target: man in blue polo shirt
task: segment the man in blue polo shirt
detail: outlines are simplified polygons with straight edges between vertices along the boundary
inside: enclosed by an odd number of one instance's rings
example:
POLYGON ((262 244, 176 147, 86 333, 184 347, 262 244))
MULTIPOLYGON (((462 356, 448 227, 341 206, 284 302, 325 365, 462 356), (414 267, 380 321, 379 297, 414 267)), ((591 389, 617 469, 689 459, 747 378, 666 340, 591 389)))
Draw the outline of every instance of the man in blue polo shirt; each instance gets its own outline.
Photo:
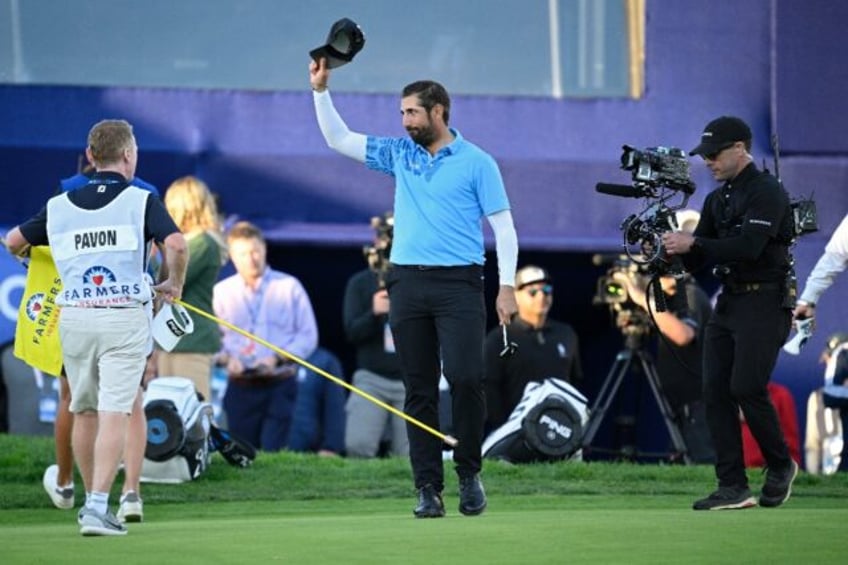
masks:
MULTIPOLYGON (((479 475, 486 408, 483 381, 483 345, 486 327, 483 276, 484 250, 481 218, 486 217, 495 234, 500 286, 495 307, 501 324, 508 324, 517 310, 514 288, 518 246, 509 203, 497 164, 491 156, 463 138, 457 130, 449 127, 450 99, 443 86, 433 81, 417 81, 403 88, 401 104, 402 122, 410 137, 379 137, 351 132, 335 110, 327 88, 330 72, 325 58, 310 63, 310 77, 318 123, 330 148, 395 178, 394 238, 390 258, 392 266, 385 280, 391 301, 389 320, 406 385, 405 413, 433 428, 438 428, 438 382, 442 372, 451 386, 454 431, 459 442, 453 453, 460 486, 459 511, 465 515, 478 515, 488 505, 479 475)), ((444 516, 442 447, 440 439, 414 425, 407 425, 411 464, 419 500, 413 514, 419 518, 444 516)))

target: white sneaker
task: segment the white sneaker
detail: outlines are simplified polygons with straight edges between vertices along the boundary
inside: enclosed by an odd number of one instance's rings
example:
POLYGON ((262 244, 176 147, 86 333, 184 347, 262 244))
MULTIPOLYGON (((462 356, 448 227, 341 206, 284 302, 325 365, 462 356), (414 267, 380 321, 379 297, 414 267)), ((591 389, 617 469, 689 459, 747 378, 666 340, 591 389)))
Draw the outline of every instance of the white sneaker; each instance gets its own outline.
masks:
POLYGON ((128 491, 121 496, 119 509, 116 517, 123 523, 132 522, 136 523, 143 521, 143 504, 142 500, 135 491, 128 491))
POLYGON ((122 536, 127 534, 126 528, 108 511, 102 515, 91 509, 84 506, 79 515, 78 520, 80 527, 80 533, 84 536, 122 536))
POLYGON ((60 509, 73 509, 75 501, 73 484, 67 487, 60 487, 57 483, 59 465, 53 464, 46 469, 43 476, 43 486, 55 506, 60 509))

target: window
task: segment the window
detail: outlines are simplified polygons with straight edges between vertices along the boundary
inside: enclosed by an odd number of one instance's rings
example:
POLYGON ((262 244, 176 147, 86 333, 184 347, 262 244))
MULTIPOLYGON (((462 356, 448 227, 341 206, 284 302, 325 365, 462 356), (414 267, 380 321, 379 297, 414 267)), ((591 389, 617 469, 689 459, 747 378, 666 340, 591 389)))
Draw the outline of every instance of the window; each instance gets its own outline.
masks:
POLYGON ((368 0, 353 8, 343 0, 311 2, 296 0, 133 0, 0 0, 0 83, 268 90, 304 90, 307 86, 308 50, 323 44, 331 24, 343 14, 360 23, 366 36, 366 46, 353 63, 335 72, 332 82, 336 90, 395 93, 406 83, 425 77, 441 81, 455 94, 573 97, 640 96, 641 64, 643 45, 644 0, 431 0, 426 6, 405 0, 368 0))

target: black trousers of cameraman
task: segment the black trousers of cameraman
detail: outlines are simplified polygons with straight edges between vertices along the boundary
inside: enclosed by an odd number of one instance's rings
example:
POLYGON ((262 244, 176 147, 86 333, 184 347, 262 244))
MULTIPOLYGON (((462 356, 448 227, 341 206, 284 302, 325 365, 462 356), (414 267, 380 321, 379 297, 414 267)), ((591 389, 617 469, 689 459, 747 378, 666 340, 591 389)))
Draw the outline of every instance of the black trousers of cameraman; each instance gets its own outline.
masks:
POLYGON ((748 292, 731 293, 725 288, 719 298, 714 312, 705 328, 704 359, 704 398, 707 410, 707 418, 716 451, 716 473, 720 486, 747 486, 741 432, 740 409, 761 449, 768 466, 776 470, 786 469, 791 463, 789 452, 773 405, 768 394, 767 386, 780 350, 788 335, 791 325, 791 311, 781 306, 781 290, 775 287, 748 292))
MULTIPOLYGON (((481 450, 484 431, 485 403, 483 380, 483 348, 486 312, 484 301, 483 267, 478 265, 451 267, 400 266, 393 265, 387 275, 386 282, 391 303, 389 320, 406 387, 405 413, 435 429, 439 429, 439 380, 443 372, 451 387, 453 428, 459 442, 453 453, 457 474, 463 478, 479 472, 482 464, 481 450)), ((444 485, 442 451, 443 441, 408 421, 407 428, 411 463, 416 489, 429 484, 441 491, 444 485)))

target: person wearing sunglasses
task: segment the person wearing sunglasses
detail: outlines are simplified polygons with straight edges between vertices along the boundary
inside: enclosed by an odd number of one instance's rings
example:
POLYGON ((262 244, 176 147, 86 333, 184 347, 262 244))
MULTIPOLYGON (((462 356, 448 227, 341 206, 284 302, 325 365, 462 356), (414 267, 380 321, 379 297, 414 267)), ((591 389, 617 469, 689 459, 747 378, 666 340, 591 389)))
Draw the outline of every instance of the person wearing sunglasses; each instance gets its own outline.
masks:
POLYGON ((505 335, 502 327, 495 328, 488 334, 485 345, 486 377, 487 431, 495 430, 505 422, 522 397, 526 385, 530 382, 541 382, 547 378, 558 378, 577 386, 583 379, 583 372, 580 358, 578 337, 571 325, 550 319, 548 315, 553 302, 553 288, 550 275, 544 268, 528 264, 516 273, 515 295, 518 308, 518 315, 506 328, 505 335))
POLYGON ((745 509, 758 504, 749 487, 744 463, 739 412, 740 407, 766 460, 767 470, 759 501, 761 507, 778 507, 789 498, 798 467, 791 457, 767 388, 778 354, 789 333, 795 304, 790 247, 794 233, 792 213, 788 196, 774 176, 757 169, 751 156, 752 134, 748 125, 738 117, 722 116, 707 124, 697 145, 689 155, 700 155, 716 180, 723 184, 707 194, 694 235, 679 231, 663 233, 662 242, 669 255, 680 255, 688 272, 710 263, 723 285, 705 331, 703 373, 707 418, 716 453, 717 490, 692 504, 694 510, 745 509))

